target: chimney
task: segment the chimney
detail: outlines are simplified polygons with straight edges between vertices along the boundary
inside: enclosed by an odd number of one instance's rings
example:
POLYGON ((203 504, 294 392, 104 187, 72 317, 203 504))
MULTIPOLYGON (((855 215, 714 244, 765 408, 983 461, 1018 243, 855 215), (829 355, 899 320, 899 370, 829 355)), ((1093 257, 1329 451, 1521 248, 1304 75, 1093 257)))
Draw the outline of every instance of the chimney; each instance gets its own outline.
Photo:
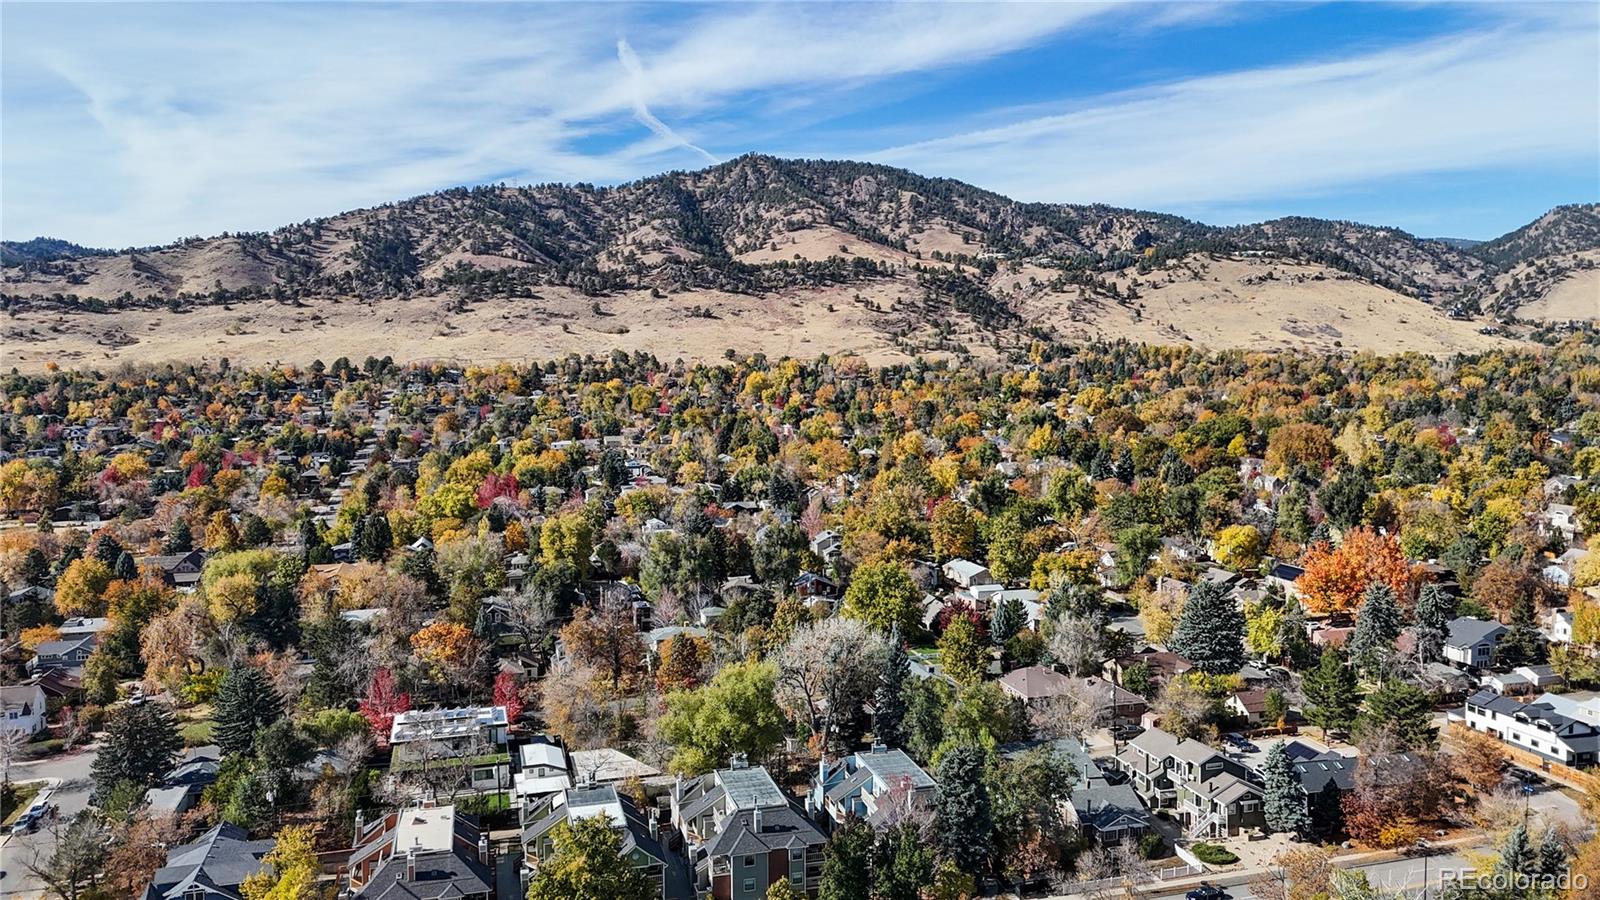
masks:
POLYGON ((758 806, 752 810, 752 830, 757 834, 761 833, 762 827, 762 809, 758 806))
POLYGON ((413 847, 407 849, 405 863, 405 881, 412 882, 416 881, 416 849, 413 847))
POLYGON ((478 858, 481 865, 489 866, 489 846, 486 835, 480 833, 478 840, 478 858))
POLYGON ((748 763, 746 754, 740 752, 732 754, 730 761, 730 769, 741 770, 748 767, 748 763))

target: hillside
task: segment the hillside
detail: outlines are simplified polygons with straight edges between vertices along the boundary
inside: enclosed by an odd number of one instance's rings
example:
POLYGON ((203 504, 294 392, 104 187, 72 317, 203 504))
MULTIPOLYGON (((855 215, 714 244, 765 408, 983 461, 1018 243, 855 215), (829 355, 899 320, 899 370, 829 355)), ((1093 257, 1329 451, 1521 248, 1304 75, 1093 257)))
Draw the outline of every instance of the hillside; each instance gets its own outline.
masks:
POLYGON ((562 320, 563 327, 538 343, 564 350, 576 319, 594 316, 600 329, 578 343, 672 351, 671 342, 704 330, 709 353, 740 344, 740 328, 812 342, 815 351, 999 353, 1033 341, 1094 336, 1197 341, 1220 347, 1272 341, 1250 322, 1260 315, 1289 326, 1285 340, 1353 347, 1389 345, 1366 327, 1418 331, 1418 348, 1446 352, 1485 341, 1466 318, 1539 303, 1600 244, 1593 207, 1564 207, 1504 238, 1468 248, 1380 227, 1299 217, 1223 229, 1164 214, 1092 205, 1022 203, 964 183, 866 163, 781 159, 751 155, 700 171, 675 172, 613 187, 566 185, 464 187, 259 233, 233 234, 111 254, 49 239, 5 245, 3 299, 15 358, 179 355, 186 322, 207 321, 210 339, 228 343, 228 332, 280 333, 284 339, 249 342, 269 359, 305 352, 295 328, 310 315, 341 321, 349 300, 423 330, 391 336, 418 349, 516 356, 526 351, 524 334, 498 354, 495 338, 453 343, 421 320, 458 330, 482 327, 480 309, 500 309, 514 321, 562 320), (1136 303, 1126 289, 1169 281, 1188 283, 1183 303, 1136 303), (1239 302, 1251 305, 1239 328, 1221 327, 1239 302), (1371 304, 1391 312, 1352 328, 1371 304), (687 309, 693 329, 661 309, 687 309), (637 334, 671 322, 672 335, 637 334), (1031 288, 1009 288, 1023 272, 1031 288))

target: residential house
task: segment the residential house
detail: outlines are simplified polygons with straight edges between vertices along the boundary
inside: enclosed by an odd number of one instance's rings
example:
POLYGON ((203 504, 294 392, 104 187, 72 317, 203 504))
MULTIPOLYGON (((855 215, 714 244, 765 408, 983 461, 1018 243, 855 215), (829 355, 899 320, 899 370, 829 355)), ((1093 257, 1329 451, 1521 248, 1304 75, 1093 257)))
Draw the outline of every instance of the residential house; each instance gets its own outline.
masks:
POLYGON ((251 840, 246 831, 230 823, 223 823, 212 828, 194 842, 169 849, 166 864, 157 870, 140 900, 240 900, 240 884, 262 868, 262 858, 276 846, 273 839, 251 840))
POLYGON ((98 635, 94 633, 89 633, 42 643, 35 648, 35 655, 27 664, 27 669, 32 673, 44 673, 56 670, 63 670, 76 676, 81 676, 82 667, 97 645, 98 635))
POLYGON ((1490 733, 1503 742, 1551 761, 1576 768, 1591 766, 1600 760, 1600 726, 1559 712, 1548 702, 1527 703, 1500 695, 1490 690, 1482 690, 1469 697, 1461 713, 1452 715, 1474 730, 1490 733))
POLYGON ((517 801, 524 825, 529 821, 528 814, 550 797, 572 787, 571 760, 559 740, 551 736, 541 735, 517 748, 517 770, 513 776, 513 797, 517 801))
POLYGON ((1285 597, 1293 599, 1299 597, 1299 593, 1296 583, 1305 571, 1302 567, 1276 560, 1269 568, 1265 580, 1269 586, 1277 588, 1285 597))
POLYGON ((0 732, 10 733, 17 732, 30 736, 37 734, 46 728, 47 698, 41 686, 36 683, 0 686, 0 732))
POLYGON ((1142 663, 1150 670, 1154 683, 1158 685, 1163 684, 1175 677, 1193 670, 1193 664, 1180 655, 1167 650, 1147 646, 1139 651, 1107 662, 1104 671, 1108 678, 1118 685, 1123 684, 1128 670, 1142 663))
POLYGON ((955 558, 944 563, 941 570, 944 577, 947 581, 963 589, 970 590, 976 586, 998 584, 987 567, 975 562, 960 558, 955 558))
POLYGON ((1129 775, 1132 788, 1151 809, 1170 808, 1192 837, 1238 834, 1241 829, 1262 827, 1264 821, 1262 789, 1245 766, 1197 740, 1178 738, 1158 728, 1150 728, 1129 742, 1116 758, 1117 766, 1129 775))
POLYGON ((654 895, 661 898, 688 898, 692 895, 685 870, 678 863, 677 857, 662 846, 655 816, 641 811, 627 794, 618 791, 614 784, 565 789, 543 799, 534 809, 521 833, 520 841, 523 849, 523 885, 525 889, 537 874, 542 863, 554 853, 553 831, 561 823, 603 817, 621 837, 620 855, 642 873, 652 886, 654 895))
POLYGON ((1127 782, 1112 783, 1083 744, 1069 737, 1052 741, 1035 741, 1003 746, 999 750, 1004 757, 1015 757, 1044 746, 1070 763, 1076 778, 1068 806, 1064 811, 1066 819, 1087 843, 1110 845, 1141 838, 1153 830, 1150 814, 1139 796, 1127 782))
POLYGON ((346 859, 346 894, 349 900, 495 900, 494 864, 486 831, 480 829, 475 818, 457 813, 453 805, 423 804, 386 815, 368 823, 357 817, 354 848, 346 859))
POLYGON ((836 600, 842 595, 839 586, 833 579, 819 573, 807 571, 801 573, 791 583, 791 587, 797 597, 801 599, 817 599, 836 600))
POLYGON ((481 791, 505 790, 511 786, 510 755, 507 751, 507 712, 505 706, 488 706, 406 711, 396 714, 391 727, 390 742, 393 755, 390 772, 403 772, 409 769, 446 764, 471 766, 470 783, 473 789, 481 791))
POLYGON ((1559 686, 1566 680, 1549 665, 1531 665, 1517 667, 1508 672, 1488 674, 1484 676, 1481 683, 1483 687, 1504 695, 1525 695, 1542 692, 1549 688, 1559 686))
POLYGON ((138 560, 140 569, 153 568, 168 584, 181 590, 192 590, 198 585, 207 554, 200 550, 192 550, 187 552, 178 554, 145 556, 138 560))
POLYGON ((729 767, 675 785, 671 795, 672 822, 685 839, 698 890, 717 900, 763 900, 772 884, 787 880, 793 888, 813 895, 820 885, 825 836, 796 808, 763 767, 752 767, 737 755, 729 767))
POLYGON ((1547 506, 1539 523, 1541 532, 1547 534, 1558 534, 1569 543, 1575 540, 1583 531, 1575 505, 1559 503, 1552 503, 1547 506))
POLYGON ((806 811, 831 831, 851 816, 876 824, 890 812, 915 807, 931 809, 937 788, 935 780, 902 750, 874 744, 869 751, 850 754, 832 762, 822 759, 806 801, 806 811))
POLYGON ((662 773, 659 769, 611 747, 591 750, 572 751, 570 755, 571 767, 576 783, 599 784, 614 783, 634 779, 649 783, 662 779, 662 773))
MULTIPOLYGON (((1224 707, 1231 717, 1253 727, 1263 724, 1266 713, 1268 690, 1262 689, 1248 689, 1232 692, 1224 703, 1224 707)), ((1266 723, 1273 726, 1277 723, 1266 723)))
POLYGON ((842 550, 842 536, 837 532, 830 529, 818 532, 810 541, 810 549, 815 555, 826 563, 838 557, 842 550))
POLYGON ((1448 623, 1446 640, 1443 649, 1444 658, 1455 664, 1475 668, 1485 668, 1492 664, 1499 641, 1509 632, 1506 627, 1496 622, 1463 617, 1459 617, 1448 623))
POLYGON ((1096 676, 1081 677, 1065 675, 1047 667, 1031 666, 1011 671, 999 679, 999 686, 1007 694, 1021 700, 1030 707, 1042 705, 1061 697, 1074 696, 1090 698, 1106 715, 1112 724, 1137 723, 1147 710, 1144 697, 1096 676))
POLYGON ((1567 609, 1557 609, 1551 611, 1546 621, 1544 632, 1550 642, 1556 644, 1571 644, 1573 640, 1573 634, 1574 616, 1572 611, 1567 609))

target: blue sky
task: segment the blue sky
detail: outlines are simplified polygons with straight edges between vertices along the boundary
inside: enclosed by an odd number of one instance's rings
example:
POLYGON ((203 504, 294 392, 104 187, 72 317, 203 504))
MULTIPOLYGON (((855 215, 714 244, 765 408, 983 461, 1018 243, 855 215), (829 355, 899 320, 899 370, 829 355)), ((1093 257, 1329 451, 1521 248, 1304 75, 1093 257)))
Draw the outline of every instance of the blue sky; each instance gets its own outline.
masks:
POLYGON ((1296 213, 1396 225, 1422 235, 1492 238, 1560 203, 1600 201, 1600 4, 1181 3, 858 4, 239 4, 0 4, 0 234, 11 240, 45 234, 103 247, 162 243, 187 236, 264 229, 456 185, 498 181, 614 183, 670 169, 695 168, 746 152, 879 161, 964 180, 1025 200, 1104 203, 1167 211, 1222 225, 1296 213))

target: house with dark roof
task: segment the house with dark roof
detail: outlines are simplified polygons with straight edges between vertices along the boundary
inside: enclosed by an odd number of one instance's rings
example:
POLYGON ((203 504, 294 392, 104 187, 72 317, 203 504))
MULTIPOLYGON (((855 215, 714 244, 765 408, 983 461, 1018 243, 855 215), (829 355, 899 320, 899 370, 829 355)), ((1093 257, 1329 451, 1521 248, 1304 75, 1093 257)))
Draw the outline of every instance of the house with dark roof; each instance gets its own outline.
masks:
POLYGON ((999 752, 1010 759, 1044 747, 1071 764, 1075 779, 1068 809, 1064 810, 1066 819, 1086 842, 1111 845, 1141 838, 1153 829, 1150 814, 1141 798, 1127 781, 1112 782, 1082 743, 1067 737, 1051 741, 1032 741, 1002 746, 999 752))
POLYGON ((155 570, 168 584, 181 590, 192 590, 198 585, 206 559, 206 553, 200 550, 192 550, 184 553, 164 555, 153 555, 140 558, 138 562, 140 570, 148 568, 155 570))
POLYGON ((32 673, 43 673, 60 670, 80 677, 83 665, 98 644, 98 633, 87 633, 68 638, 40 643, 35 649, 35 656, 27 662, 27 669, 32 673))
POLYGON ((672 823, 684 838, 694 870, 696 889, 716 900, 762 900, 772 884, 787 880, 793 888, 813 895, 820 885, 825 837, 796 806, 762 766, 750 766, 737 755, 729 767, 675 785, 671 795, 672 823))
POLYGON ((1446 639, 1443 649, 1444 658, 1458 665, 1476 668, 1485 668, 1491 665, 1499 642, 1509 631, 1506 627, 1497 622, 1464 617, 1459 617, 1448 622, 1446 639))
POLYGON ((1506 744, 1570 767, 1579 768, 1595 765, 1600 759, 1600 726, 1559 712, 1554 704, 1542 701, 1527 703, 1484 689, 1468 697, 1462 713, 1451 715, 1474 730, 1491 734, 1506 744))
POLYGON ((223 823, 209 830, 194 842, 167 850, 167 863, 156 872, 140 900, 240 900, 239 885, 262 868, 262 858, 276 846, 273 839, 250 840, 247 833, 236 825, 223 823))
POLYGON ((486 832, 480 830, 476 818, 456 813, 454 806, 426 803, 386 815, 369 823, 357 818, 355 847, 346 859, 346 888, 342 896, 351 900, 496 900, 493 860, 486 832))
POLYGON ((1264 826, 1263 789, 1253 773, 1241 763, 1207 745, 1191 739, 1181 739, 1158 728, 1148 729, 1128 743, 1115 758, 1117 767, 1129 775, 1134 790, 1151 809, 1169 808, 1194 838, 1238 834, 1240 830, 1264 826))
POLYGON ((621 838, 620 855, 643 873, 663 900, 691 900, 693 892, 687 869, 677 855, 666 850, 660 842, 658 823, 652 812, 641 811, 627 794, 618 791, 614 784, 566 789, 544 798, 528 815, 528 825, 522 829, 520 840, 523 850, 523 887, 527 887, 538 872, 541 863, 555 852, 553 833, 558 824, 603 816, 621 838))
POLYGON ((875 825, 893 811, 908 808, 931 809, 937 789, 936 781, 902 750, 875 744, 869 751, 854 753, 833 761, 821 760, 806 800, 806 811, 831 831, 852 815, 875 825))

